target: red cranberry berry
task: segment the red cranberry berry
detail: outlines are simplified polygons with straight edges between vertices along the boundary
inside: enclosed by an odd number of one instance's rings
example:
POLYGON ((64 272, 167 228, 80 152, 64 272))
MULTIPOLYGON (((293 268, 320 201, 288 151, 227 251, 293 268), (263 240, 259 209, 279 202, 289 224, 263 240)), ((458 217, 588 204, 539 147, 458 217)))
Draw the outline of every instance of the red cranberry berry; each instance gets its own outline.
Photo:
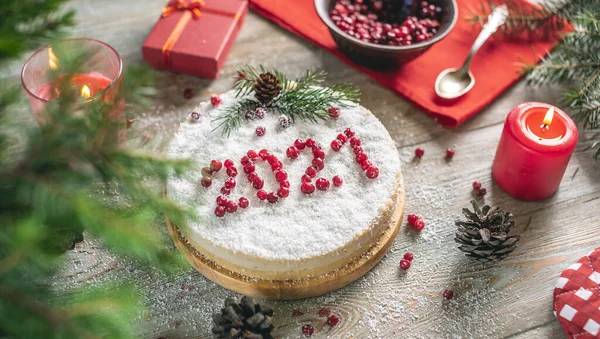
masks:
POLYGON ((184 91, 184 98, 189 100, 189 99, 193 98, 194 94, 193 90, 189 88, 186 88, 184 91))
POLYGON ((343 182, 343 179, 339 176, 337 175, 333 177, 333 185, 337 187, 338 187, 342 186, 343 182))
POLYGON ((265 149, 262 149, 258 154, 261 160, 266 160, 270 155, 269 151, 265 149))
POLYGON ((280 182, 280 187, 287 188, 289 189, 290 185, 289 181, 288 180, 284 180, 280 182))
POLYGON ((446 157, 448 158, 452 158, 454 156, 455 152, 453 149, 449 148, 446 151, 446 157))
POLYGON ((424 150, 420 148, 417 148, 415 151, 415 157, 421 159, 424 154, 424 150))
POLYGON ((414 259, 414 255, 412 253, 408 252, 404 254, 403 259, 408 260, 410 262, 414 259))
POLYGON ((248 182, 249 181, 251 184, 258 176, 259 175, 255 172, 252 172, 247 175, 248 182))
POLYGON ((218 196, 216 199, 216 202, 218 206, 225 206, 227 202, 227 199, 226 198, 222 196, 218 196))
POLYGON ((289 195, 289 188, 281 187, 280 187, 277 192, 277 196, 281 198, 287 198, 289 195))
POLYGON ((258 177, 257 177, 253 180, 252 184, 255 189, 259 190, 263 188, 264 184, 264 180, 262 178, 258 177))
POLYGON ((211 98, 211 103, 213 107, 217 107, 221 102, 221 98, 217 95, 212 95, 211 98))
POLYGON ((302 327, 302 334, 307 337, 311 337, 313 335, 314 331, 314 327, 310 324, 304 324, 302 327))
POLYGON ((258 136, 264 136, 266 131, 266 128, 262 126, 258 126, 255 131, 255 134, 258 136))
POLYGON ((315 186, 310 183, 305 183, 307 182, 303 183, 302 183, 301 187, 301 191, 306 194, 310 194, 314 192, 315 190, 315 186))
POLYGON ((280 183, 288 178, 288 176, 287 172, 281 170, 275 173, 275 177, 277 182, 280 183))
POLYGON ((403 259, 400 262, 400 268, 403 270, 408 270, 410 268, 411 264, 409 260, 403 259))
POLYGON ((257 153, 253 150, 249 150, 247 153, 247 156, 252 160, 257 160, 259 158, 257 153))
POLYGON ((340 115, 340 109, 336 107, 330 107, 328 110, 329 116, 333 119, 338 119, 340 115))
POLYGON ((238 206, 236 202, 229 200, 228 202, 227 200, 226 208, 227 212, 232 213, 236 212, 238 206))
POLYGON ((201 173, 203 177, 208 177, 212 176, 213 172, 209 167, 204 167, 201 169, 201 173))
POLYGON ((323 308, 318 311, 318 315, 322 317, 329 317, 331 313, 331 310, 328 308, 323 308))
POLYGON ((226 169, 226 171, 228 176, 233 177, 237 176, 238 172, 236 168, 234 167, 230 167, 226 169))
POLYGON ((425 223, 422 219, 418 219, 414 224, 413 227, 415 230, 420 231, 424 229, 425 227, 425 223))
POLYGON ((212 179, 208 177, 202 177, 201 182, 201 186, 207 188, 211 186, 212 184, 212 179))
POLYGON ((351 146, 353 147, 360 146, 361 144, 361 143, 360 139, 359 139, 355 137, 351 137, 349 141, 351 146))
POLYGON ((486 188, 481 188, 478 193, 479 196, 485 196, 487 192, 486 188))
POLYGON ((318 158, 313 158, 312 163, 313 166, 318 170, 322 170, 324 167, 324 163, 322 159, 318 158))
POLYGON ((248 163, 243 166, 243 170, 245 174, 249 174, 255 172, 255 165, 251 163, 248 163))
POLYGON ((230 189, 226 187, 222 187, 220 190, 221 194, 225 195, 229 195, 231 193, 231 189, 230 189))
POLYGON ((240 208, 244 209, 248 207, 249 205, 249 201, 248 199, 244 197, 240 197, 239 199, 239 203, 238 204, 240 208))
POLYGON ((482 185, 480 182, 474 181, 472 184, 473 189, 477 191, 481 189, 482 185))
POLYGON ((287 157, 291 159, 295 159, 299 156, 300 152, 298 148, 294 146, 290 146, 287 150, 286 153, 287 157))
POLYGON ((224 163, 225 168, 233 167, 234 166, 234 162, 232 160, 228 159, 226 159, 224 163))
POLYGON ((327 320, 327 325, 331 327, 332 327, 336 326, 339 322, 340 320, 338 316, 334 315, 330 315, 327 320))
POLYGON ((308 138, 305 143, 305 146, 311 148, 313 148, 315 145, 315 141, 313 139, 309 138, 308 138))
POLYGON ((244 156, 240 159, 240 163, 243 165, 247 165, 246 164, 250 163, 250 158, 246 156, 244 156))
POLYGON ((273 204, 277 202, 279 198, 278 197, 274 192, 270 192, 269 194, 268 192, 267 198, 268 202, 273 204))
POLYGON ((328 190, 330 186, 330 181, 325 178, 318 178, 315 183, 316 188, 319 190, 324 191, 328 190))
POLYGON ((444 290, 442 294, 442 295, 445 299, 450 300, 453 298, 453 291, 451 290, 444 290))
POLYGON ((268 194, 267 193, 266 191, 262 190, 258 190, 257 192, 257 196, 261 201, 267 199, 268 194))
POLYGON ((315 167, 311 166, 310 166, 306 168, 305 174, 312 178, 314 178, 315 177, 317 173, 317 169, 315 167))
POLYGON ((347 140, 347 137, 343 134, 338 134, 336 138, 344 144, 347 140))
POLYGON ((366 174, 367 178, 372 179, 374 179, 378 177, 379 173, 378 167, 372 166, 366 170, 366 174))
POLYGON ((276 161, 271 164, 271 168, 273 172, 278 171, 282 169, 283 165, 280 161, 276 161))
POLYGON ((346 137, 350 138, 354 136, 355 134, 353 130, 349 128, 348 128, 344 130, 344 133, 346 137))
POLYGON ((408 214, 407 219, 408 223, 412 225, 415 225, 418 219, 419 221, 420 217, 415 214, 408 214))
POLYGON ((317 158, 324 159, 325 155, 324 151, 322 149, 314 147, 312 152, 314 157, 317 158))
POLYGON ((342 146, 343 145, 341 141, 337 139, 336 139, 332 141, 330 147, 331 145, 331 149, 336 152, 339 152, 342 146))
POLYGON ((368 159, 368 156, 364 153, 358 153, 355 158, 356 162, 360 164, 368 159))
POLYGON ((305 148, 306 144, 302 139, 296 139, 294 143, 294 146, 299 150, 303 150, 305 148))
POLYGON ((216 160, 211 160, 210 167, 210 169, 214 172, 219 172, 222 167, 222 163, 220 161, 216 160))
POLYGON ((236 185, 236 181, 232 176, 225 181, 224 186, 229 189, 233 189, 236 185))
POLYGON ((226 209, 224 206, 217 206, 215 209, 214 214, 218 217, 223 217, 225 215, 226 209))
POLYGON ((364 171, 365 171, 369 168, 372 167, 372 163, 368 160, 363 161, 360 165, 361 165, 361 169, 364 171))
POLYGON ((354 154, 356 154, 356 155, 360 153, 363 153, 363 151, 362 147, 358 146, 356 147, 354 147, 353 150, 354 154))
POLYGON ((310 183, 312 181, 312 177, 309 177, 311 176, 304 174, 301 178, 301 182, 303 183, 307 182, 305 183, 310 183))

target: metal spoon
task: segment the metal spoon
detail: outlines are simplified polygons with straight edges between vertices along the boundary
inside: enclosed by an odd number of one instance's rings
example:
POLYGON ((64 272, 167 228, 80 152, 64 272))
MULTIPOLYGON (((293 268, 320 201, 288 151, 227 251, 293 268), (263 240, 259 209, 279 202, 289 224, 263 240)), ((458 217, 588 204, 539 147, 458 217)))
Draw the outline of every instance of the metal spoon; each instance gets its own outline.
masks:
POLYGON ((488 22, 483 26, 482 30, 474 43, 468 56, 463 65, 459 69, 453 68, 447 69, 441 72, 435 82, 435 91, 438 96, 445 99, 455 99, 467 93, 475 84, 475 78, 469 69, 472 59, 479 49, 492 34, 496 32, 497 28, 504 24, 508 15, 508 10, 505 4, 495 8, 488 18, 488 22))

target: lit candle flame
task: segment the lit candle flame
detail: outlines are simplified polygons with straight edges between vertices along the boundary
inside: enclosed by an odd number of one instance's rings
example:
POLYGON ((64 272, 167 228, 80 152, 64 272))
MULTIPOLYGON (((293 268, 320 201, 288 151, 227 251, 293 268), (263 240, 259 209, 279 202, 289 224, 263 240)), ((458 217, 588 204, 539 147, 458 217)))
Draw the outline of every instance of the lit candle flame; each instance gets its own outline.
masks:
POLYGON ((58 58, 54 53, 52 49, 53 48, 48 48, 48 57, 49 67, 54 70, 56 70, 58 67, 58 58))
POLYGON ((91 94, 90 92, 90 88, 86 85, 83 85, 82 89, 81 90, 81 96, 84 98, 89 98, 91 94))
POLYGON ((551 108, 547 111, 543 120, 543 125, 549 126, 550 125, 551 125, 554 113, 554 109, 553 107, 549 107, 551 108))

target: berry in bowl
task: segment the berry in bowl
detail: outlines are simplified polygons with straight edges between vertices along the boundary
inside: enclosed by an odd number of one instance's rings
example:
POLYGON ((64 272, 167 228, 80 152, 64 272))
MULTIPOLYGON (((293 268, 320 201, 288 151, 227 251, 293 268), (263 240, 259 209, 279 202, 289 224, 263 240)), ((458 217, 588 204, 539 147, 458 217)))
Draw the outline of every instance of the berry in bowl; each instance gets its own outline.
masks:
POLYGON ((409 0, 315 0, 316 9, 321 19, 327 26, 333 38, 342 52, 357 63, 377 68, 398 66, 412 60, 422 54, 434 44, 442 39, 451 31, 457 20, 457 12, 455 0, 431 0, 427 1, 409 0))

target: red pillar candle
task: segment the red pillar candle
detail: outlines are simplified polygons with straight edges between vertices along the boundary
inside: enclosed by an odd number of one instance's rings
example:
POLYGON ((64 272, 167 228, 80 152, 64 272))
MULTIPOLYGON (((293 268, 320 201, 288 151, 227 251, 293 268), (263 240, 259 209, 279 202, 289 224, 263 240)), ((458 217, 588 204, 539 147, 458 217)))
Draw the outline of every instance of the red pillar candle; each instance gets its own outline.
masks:
POLYGON ((520 200, 542 200, 551 196, 557 191, 578 139, 578 131, 574 121, 565 113, 556 107, 543 103, 532 102, 519 105, 510 111, 507 117, 494 160, 492 168, 492 175, 497 184, 507 193, 520 200))

